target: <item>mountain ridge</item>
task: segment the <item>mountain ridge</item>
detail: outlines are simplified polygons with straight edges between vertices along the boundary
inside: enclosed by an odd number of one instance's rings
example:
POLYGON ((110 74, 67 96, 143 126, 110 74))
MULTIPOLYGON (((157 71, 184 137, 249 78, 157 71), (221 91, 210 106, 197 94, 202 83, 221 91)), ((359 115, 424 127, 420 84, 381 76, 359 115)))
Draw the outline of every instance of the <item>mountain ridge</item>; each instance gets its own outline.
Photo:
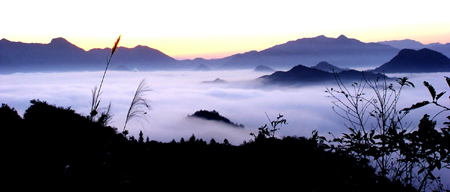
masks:
MULTIPOLYGON (((365 43, 358 40, 341 35, 335 39, 321 35, 316 37, 301 38, 276 45, 260 51, 249 51, 218 59, 208 59, 198 58, 191 60, 177 60, 158 50, 144 45, 138 45, 132 48, 118 47, 110 67, 116 67, 122 65, 129 69, 146 70, 192 70, 203 64, 213 70, 254 69, 258 66, 263 65, 279 69, 289 69, 301 63, 306 66, 312 66, 321 61, 326 61, 345 68, 353 67, 364 68, 375 68, 391 60, 401 50, 379 43, 365 43)), ((0 73, 29 72, 64 71, 104 70, 105 59, 110 53, 111 48, 94 48, 87 51, 71 43, 62 37, 53 38, 48 44, 13 42, 4 38, 0 40, 0 73)), ((450 52, 450 43, 439 46, 441 50, 450 52)))
POLYGON ((265 75, 255 79, 258 80, 264 84, 269 85, 294 86, 308 85, 327 82, 332 82, 336 81, 335 74, 338 75, 340 80, 352 82, 353 81, 358 81, 364 78, 370 80, 374 80, 378 78, 383 77, 389 79, 387 76, 369 71, 357 71, 352 69, 344 70, 340 72, 330 72, 315 68, 302 65, 298 65, 287 71, 277 71, 269 75, 265 75))
POLYGON ((450 59, 442 53, 430 49, 424 48, 419 50, 407 49, 403 49, 393 58, 388 62, 378 67, 373 70, 375 72, 384 72, 388 73, 407 72, 446 72, 450 71, 450 59))
POLYGON ((374 67, 387 61, 397 54, 399 50, 390 46, 376 43, 364 43, 358 40, 350 38, 342 35, 337 38, 330 38, 320 34, 320 36, 309 38, 303 38, 270 47, 261 51, 250 51, 245 53, 233 55, 227 58, 231 59, 220 68, 225 69, 239 68, 242 69, 249 69, 254 68, 259 65, 263 65, 272 66, 277 65, 278 68, 290 68, 302 63, 307 66, 311 66, 321 61, 325 60, 343 67, 354 67, 359 66, 374 67))

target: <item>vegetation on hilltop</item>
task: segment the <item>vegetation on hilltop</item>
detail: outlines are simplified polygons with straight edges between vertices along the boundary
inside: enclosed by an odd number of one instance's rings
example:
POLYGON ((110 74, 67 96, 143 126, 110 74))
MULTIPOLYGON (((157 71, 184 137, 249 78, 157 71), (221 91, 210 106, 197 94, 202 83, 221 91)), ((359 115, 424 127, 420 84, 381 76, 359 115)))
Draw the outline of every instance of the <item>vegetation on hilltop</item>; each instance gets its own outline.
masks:
POLYGON ((14 109, 5 104, 0 107, 2 127, 8 131, 7 138, 8 150, 4 156, 8 161, 7 166, 10 170, 9 174, 14 175, 8 185, 9 189, 28 191, 133 191, 148 190, 155 187, 165 187, 169 189, 208 188, 207 186, 224 186, 229 189, 236 187, 247 189, 292 189, 292 187, 305 191, 360 191, 368 188, 382 190, 403 191, 408 189, 414 191, 412 188, 404 188, 401 183, 390 181, 386 178, 375 174, 375 170, 365 161, 359 160, 345 153, 329 151, 316 134, 309 138, 294 136, 279 138, 261 135, 252 140, 237 146, 230 145, 226 140, 218 142, 213 139, 207 142, 197 138, 193 135, 187 139, 181 138, 179 142, 174 141, 167 143, 145 139, 142 133, 138 138, 128 137, 112 128, 92 121, 88 117, 77 114, 69 108, 59 107, 34 99, 22 119, 14 109))

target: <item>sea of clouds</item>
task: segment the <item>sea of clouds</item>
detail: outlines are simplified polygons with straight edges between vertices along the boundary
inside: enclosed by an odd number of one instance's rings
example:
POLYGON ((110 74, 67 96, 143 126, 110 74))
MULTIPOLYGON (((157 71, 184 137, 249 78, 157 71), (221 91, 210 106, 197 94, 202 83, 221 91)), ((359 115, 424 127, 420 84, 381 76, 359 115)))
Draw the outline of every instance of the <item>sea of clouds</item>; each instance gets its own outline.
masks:
MULTIPOLYGON (((246 140, 251 139, 250 132, 257 133, 257 128, 269 123, 268 117, 273 120, 281 113, 288 122, 277 132, 279 136, 295 135, 300 136, 310 136, 312 130, 318 130, 323 136, 329 136, 328 132, 338 135, 347 131, 344 124, 348 123, 332 111, 332 99, 325 91, 328 86, 336 88, 336 84, 328 84, 312 86, 291 88, 281 87, 263 87, 253 80, 265 74, 248 70, 239 71, 212 71, 208 72, 176 71, 130 72, 108 71, 102 89, 102 102, 100 106, 104 108, 111 102, 113 117, 112 126, 116 127, 121 131, 125 121, 127 111, 137 86, 142 79, 145 79, 152 90, 145 95, 151 102, 152 110, 147 113, 147 119, 133 119, 126 127, 134 136, 141 131, 152 140, 165 141, 178 140, 182 137, 189 138, 192 134, 207 141, 214 137, 218 142, 226 138, 233 144, 239 144, 246 140), (239 129, 211 121, 188 119, 187 115, 192 114, 199 109, 214 110, 236 123, 245 125, 245 129, 239 129), (202 83, 202 81, 211 81, 218 78, 228 81, 223 84, 202 83)), ((62 73, 18 73, 7 75, 0 75, 0 102, 15 108, 21 116, 30 105, 29 100, 38 99, 57 106, 70 107, 78 113, 88 115, 92 88, 99 85, 103 72, 64 72, 62 73)), ((426 80, 436 87, 437 92, 449 90, 444 78, 450 74, 442 73, 422 74, 388 74, 397 77, 408 76, 417 88, 407 88, 403 90, 400 106, 407 107, 416 102, 430 99, 428 91, 421 83, 426 80)), ((438 108, 430 106, 410 113, 405 120, 415 127, 424 113, 434 114, 438 112, 438 108)), ((445 120, 446 114, 437 117, 441 124, 445 120)), ((448 104, 448 100, 446 96, 441 99, 443 104, 448 104)), ((370 95, 370 90, 366 87, 366 93, 370 95)))
MULTIPOLYGON (((198 138, 208 141, 213 138, 220 143, 226 138, 231 143, 237 145, 244 141, 252 139, 251 132, 257 133, 259 127, 269 123, 268 116, 272 121, 281 113, 288 122, 277 132, 277 136, 311 136, 311 131, 318 130, 321 135, 331 139, 330 132, 337 136, 347 131, 346 122, 332 110, 332 98, 325 92, 326 88, 337 88, 336 84, 325 84, 313 86, 287 87, 265 87, 254 80, 266 73, 247 70, 240 71, 213 71, 207 72, 177 71, 130 72, 108 71, 102 89, 102 102, 100 107, 104 109, 111 101, 113 117, 111 125, 121 131, 124 125, 126 114, 135 91, 140 81, 144 78, 152 90, 145 95, 151 102, 152 111, 147 112, 147 119, 135 119, 130 121, 127 127, 131 134, 136 136, 142 130, 145 136, 151 140, 164 141, 187 139, 193 134, 198 138), (199 109, 215 110, 235 123, 246 125, 244 129, 236 128, 221 123, 186 117, 199 109), (216 78, 220 78, 228 82, 223 84, 202 83, 202 81, 212 81, 216 78)), ((15 108, 21 116, 30 105, 29 100, 38 99, 57 106, 70 107, 78 113, 85 115, 89 114, 92 89, 100 84, 103 72, 64 72, 62 73, 18 73, 6 75, 0 75, 0 102, 15 108)), ((437 92, 448 91, 449 87, 445 81, 444 76, 450 76, 450 73, 425 73, 421 74, 387 74, 392 77, 399 77, 408 76, 417 88, 403 88, 399 108, 408 107, 417 102, 432 99, 422 81, 427 81, 434 86, 437 92)), ((416 128, 421 117, 426 113, 432 116, 438 113, 440 109, 432 106, 428 106, 411 112, 404 120, 410 125, 410 129, 416 128)), ((438 122, 438 127, 443 127, 443 123, 449 114, 444 113, 435 118, 438 122)), ((449 100, 448 93, 441 98, 441 103, 448 106, 449 100)), ((372 91, 366 87, 366 97, 370 96, 372 91)), ((444 183, 450 184, 450 179, 443 178, 444 183)), ((443 174, 450 176, 446 170, 443 174)))

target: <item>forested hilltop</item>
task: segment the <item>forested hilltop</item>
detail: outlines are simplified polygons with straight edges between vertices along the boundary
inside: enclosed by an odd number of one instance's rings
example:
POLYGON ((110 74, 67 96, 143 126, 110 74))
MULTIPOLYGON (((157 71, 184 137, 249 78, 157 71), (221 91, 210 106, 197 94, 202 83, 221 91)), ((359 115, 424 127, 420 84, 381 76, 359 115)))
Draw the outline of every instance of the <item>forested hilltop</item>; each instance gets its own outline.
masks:
POLYGON ((368 189, 379 191, 415 191, 410 187, 404 187, 401 183, 393 182, 382 176, 378 176, 366 160, 359 160, 342 151, 330 150, 322 138, 315 131, 311 137, 299 137, 295 136, 280 138, 272 136, 269 129, 261 127, 259 133, 255 134, 253 140, 244 142, 238 146, 231 145, 226 141, 216 141, 212 139, 208 142, 198 139, 193 135, 189 138, 167 143, 146 139, 141 133, 138 138, 117 132, 116 128, 103 125, 77 113, 69 108, 58 107, 39 100, 34 100, 21 118, 14 109, 4 103, 0 109, 0 118, 4 132, 5 150, 3 157, 8 161, 3 164, 8 181, 4 187, 16 191, 148 191, 154 189, 211 189, 297 189, 301 191, 364 191, 368 189))

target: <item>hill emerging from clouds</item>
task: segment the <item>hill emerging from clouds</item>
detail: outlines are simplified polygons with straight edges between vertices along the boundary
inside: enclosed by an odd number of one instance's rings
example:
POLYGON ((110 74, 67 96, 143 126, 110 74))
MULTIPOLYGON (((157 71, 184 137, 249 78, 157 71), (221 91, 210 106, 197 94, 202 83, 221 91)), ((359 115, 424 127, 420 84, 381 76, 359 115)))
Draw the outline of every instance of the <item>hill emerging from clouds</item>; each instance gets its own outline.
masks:
MULTIPOLYGON (((294 86, 299 86, 316 84, 321 83, 332 82, 336 81, 335 76, 332 72, 330 72, 315 68, 311 67, 307 67, 302 65, 298 65, 287 71, 279 71, 275 72, 270 75, 261 76, 257 80, 261 81, 263 84, 268 85, 294 86)), ((344 70, 335 74, 343 81, 353 82, 357 81, 357 82, 364 78, 370 80, 374 80, 377 78, 382 78, 387 77, 381 74, 374 73, 370 72, 364 72, 353 70, 344 70)))
POLYGON ((450 71, 450 59, 441 53, 428 49, 424 48, 419 50, 405 49, 401 50, 397 55, 388 62, 373 70, 376 72, 397 73, 402 73, 409 72, 413 73, 422 72, 446 72, 450 71))

